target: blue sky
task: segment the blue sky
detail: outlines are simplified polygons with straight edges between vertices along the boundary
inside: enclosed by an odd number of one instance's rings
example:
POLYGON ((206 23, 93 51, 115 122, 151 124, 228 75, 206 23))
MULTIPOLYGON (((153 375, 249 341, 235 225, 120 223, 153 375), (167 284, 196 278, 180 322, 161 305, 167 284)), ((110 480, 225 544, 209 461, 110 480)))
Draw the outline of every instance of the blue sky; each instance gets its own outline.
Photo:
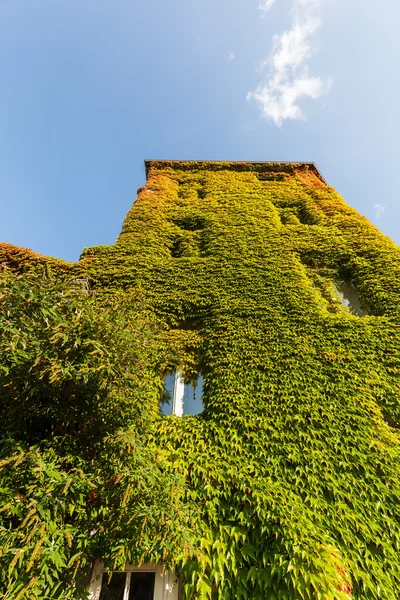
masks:
POLYGON ((144 182, 143 158, 315 161, 327 180, 352 205, 400 244, 400 179, 398 173, 400 158, 400 38, 398 34, 400 2, 388 0, 380 7, 372 0, 260 0, 190 0, 2 0, 0 4, 0 69, 2 89, 0 96, 0 240, 73 261, 85 246, 114 243, 138 189, 144 182))

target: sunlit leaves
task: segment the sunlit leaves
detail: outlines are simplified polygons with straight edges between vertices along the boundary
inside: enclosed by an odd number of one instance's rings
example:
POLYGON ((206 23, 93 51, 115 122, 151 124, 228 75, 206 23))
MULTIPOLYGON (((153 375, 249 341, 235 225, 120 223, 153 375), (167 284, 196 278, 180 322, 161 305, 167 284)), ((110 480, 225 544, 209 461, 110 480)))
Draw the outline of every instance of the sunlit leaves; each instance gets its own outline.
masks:
MULTIPOLYGON (((7 524, 5 573, 14 560, 11 573, 26 568, 25 544, 31 554, 52 525, 58 523, 60 549, 46 555, 46 540, 38 548, 48 578, 56 599, 63 565, 103 555, 110 567, 150 560, 166 564, 181 574, 187 599, 222 600, 398 600, 400 594, 398 555, 400 549, 399 428, 400 366, 400 257, 398 249, 309 170, 298 165, 198 164, 152 163, 147 182, 126 219, 117 244, 85 250, 78 266, 51 262, 56 277, 63 280, 74 267, 87 276, 101 298, 100 306, 91 296, 74 297, 71 305, 60 305, 58 300, 20 280, 13 283, 15 302, 3 295, 0 299, 18 317, 3 321, 4 345, 1 376, 10 385, 3 398, 17 398, 10 423, 24 423, 23 434, 46 436, 53 426, 59 440, 37 450, 31 470, 26 468, 26 448, 7 454, 22 479, 15 484, 27 498, 14 505, 15 489, 7 474, 4 497, 7 524), (157 406, 164 374, 179 365, 189 379, 201 371, 204 375, 204 413, 198 417, 160 417, 157 406), (330 282, 338 278, 354 284, 370 315, 361 319, 333 306, 330 282), (89 466, 76 464, 89 432, 100 445, 89 466), (73 431, 74 454, 50 454, 73 431), (58 490, 65 509, 47 498, 47 489, 58 490), (43 494, 33 513, 27 491, 43 494), (32 407, 31 422, 18 414, 18 407, 32 407), (43 432, 33 419, 37 410, 47 424, 43 432), (43 485, 35 487, 39 464, 43 485), (35 532, 27 543, 28 527, 35 532)), ((7 250, 5 260, 35 269, 41 261, 27 253, 7 250)), ((27 584, 43 591, 43 580, 28 579, 39 559, 13 588, 16 596, 27 584)))

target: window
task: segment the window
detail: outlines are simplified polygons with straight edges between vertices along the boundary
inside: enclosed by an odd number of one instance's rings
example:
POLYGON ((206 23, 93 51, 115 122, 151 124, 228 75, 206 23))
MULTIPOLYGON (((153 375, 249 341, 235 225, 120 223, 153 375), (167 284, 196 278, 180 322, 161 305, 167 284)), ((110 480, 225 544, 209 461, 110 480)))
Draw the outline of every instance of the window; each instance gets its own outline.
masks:
POLYGON ((100 594, 100 600, 131 600, 154 600, 155 576, 155 572, 143 572, 137 571, 135 572, 116 572, 112 574, 111 579, 109 573, 103 573, 100 594))
POLYGON ((178 600, 178 582, 171 572, 163 570, 155 565, 144 565, 143 567, 137 568, 127 565, 125 571, 117 572, 109 573, 104 570, 102 561, 96 561, 91 580, 89 590, 89 600, 178 600))
MULTIPOLYGON (((342 305, 348 309, 350 313, 356 316, 362 317, 368 314, 366 310, 362 308, 360 300, 356 290, 354 286, 350 283, 345 282, 336 282, 332 284, 333 290, 337 296, 342 305)), ((331 299, 336 300, 336 298, 334 297, 331 299)))
POLYGON ((164 397, 161 406, 161 411, 163 415, 175 415, 179 416, 188 415, 196 415, 202 412, 204 407, 202 402, 203 392, 203 378, 200 373, 195 384, 186 384, 180 372, 175 370, 172 374, 167 376, 164 385, 164 397))

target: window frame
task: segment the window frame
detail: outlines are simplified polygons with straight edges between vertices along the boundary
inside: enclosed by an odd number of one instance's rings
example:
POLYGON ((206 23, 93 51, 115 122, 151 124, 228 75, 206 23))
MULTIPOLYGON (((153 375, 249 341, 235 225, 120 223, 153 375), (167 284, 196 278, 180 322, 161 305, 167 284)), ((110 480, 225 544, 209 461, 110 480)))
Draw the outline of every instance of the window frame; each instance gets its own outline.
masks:
MULTIPOLYGON (((129 600, 130 582, 132 572, 148 572, 155 573, 155 578, 154 595, 153 600, 179 600, 179 583, 177 577, 170 571, 166 570, 155 564, 144 564, 139 567, 137 566, 126 564, 123 570, 119 571, 127 573, 124 594, 124 600, 129 600)), ((94 564, 90 581, 88 600, 99 600, 100 598, 103 574, 110 572, 104 568, 104 564, 102 560, 96 560, 94 564)))
MULTIPOLYGON (((163 414, 163 416, 170 416, 174 415, 180 417, 181 417, 189 413, 185 413, 184 399, 185 393, 185 381, 183 377, 181 369, 177 369, 173 372, 174 374, 174 379, 171 402, 171 415, 167 415, 163 414)), ((204 385, 204 378, 201 372, 198 374, 198 378, 202 377, 204 385)), ((196 416, 204 412, 202 411, 191 416, 196 416)), ((204 410, 204 404, 202 401, 203 410, 204 410)), ((203 396, 202 393, 201 400, 203 396)))
POLYGON ((182 376, 182 373, 178 368, 175 372, 173 392, 172 405, 172 414, 177 416, 182 417, 184 413, 184 398, 185 384, 184 380, 182 376))

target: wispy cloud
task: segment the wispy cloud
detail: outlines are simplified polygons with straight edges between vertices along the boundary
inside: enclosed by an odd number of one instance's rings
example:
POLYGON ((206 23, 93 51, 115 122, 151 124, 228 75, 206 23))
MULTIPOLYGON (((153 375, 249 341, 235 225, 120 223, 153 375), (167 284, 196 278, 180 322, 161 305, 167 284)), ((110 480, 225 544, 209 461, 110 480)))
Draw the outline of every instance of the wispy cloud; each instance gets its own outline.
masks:
MULTIPOLYGON (((287 119, 303 119, 304 115, 299 104, 300 99, 306 97, 317 99, 328 89, 330 82, 309 74, 308 61, 314 51, 311 39, 313 35, 321 26, 320 12, 322 0, 293 0, 291 28, 280 35, 275 35, 273 39, 272 50, 265 60, 263 66, 268 69, 267 78, 253 91, 248 93, 247 98, 258 102, 264 116, 279 126, 287 119)), ((272 8, 277 0, 263 0, 259 6, 264 13, 272 8)))
POLYGON ((229 61, 233 61, 235 58, 235 54, 234 52, 230 52, 227 57, 228 62, 229 61))
POLYGON ((259 6, 260 10, 265 11, 265 12, 269 10, 275 4, 276 0, 261 0, 259 6))
POLYGON ((375 209, 375 214, 377 219, 381 218, 380 217, 384 212, 386 207, 385 206, 378 203, 372 207, 375 209))

